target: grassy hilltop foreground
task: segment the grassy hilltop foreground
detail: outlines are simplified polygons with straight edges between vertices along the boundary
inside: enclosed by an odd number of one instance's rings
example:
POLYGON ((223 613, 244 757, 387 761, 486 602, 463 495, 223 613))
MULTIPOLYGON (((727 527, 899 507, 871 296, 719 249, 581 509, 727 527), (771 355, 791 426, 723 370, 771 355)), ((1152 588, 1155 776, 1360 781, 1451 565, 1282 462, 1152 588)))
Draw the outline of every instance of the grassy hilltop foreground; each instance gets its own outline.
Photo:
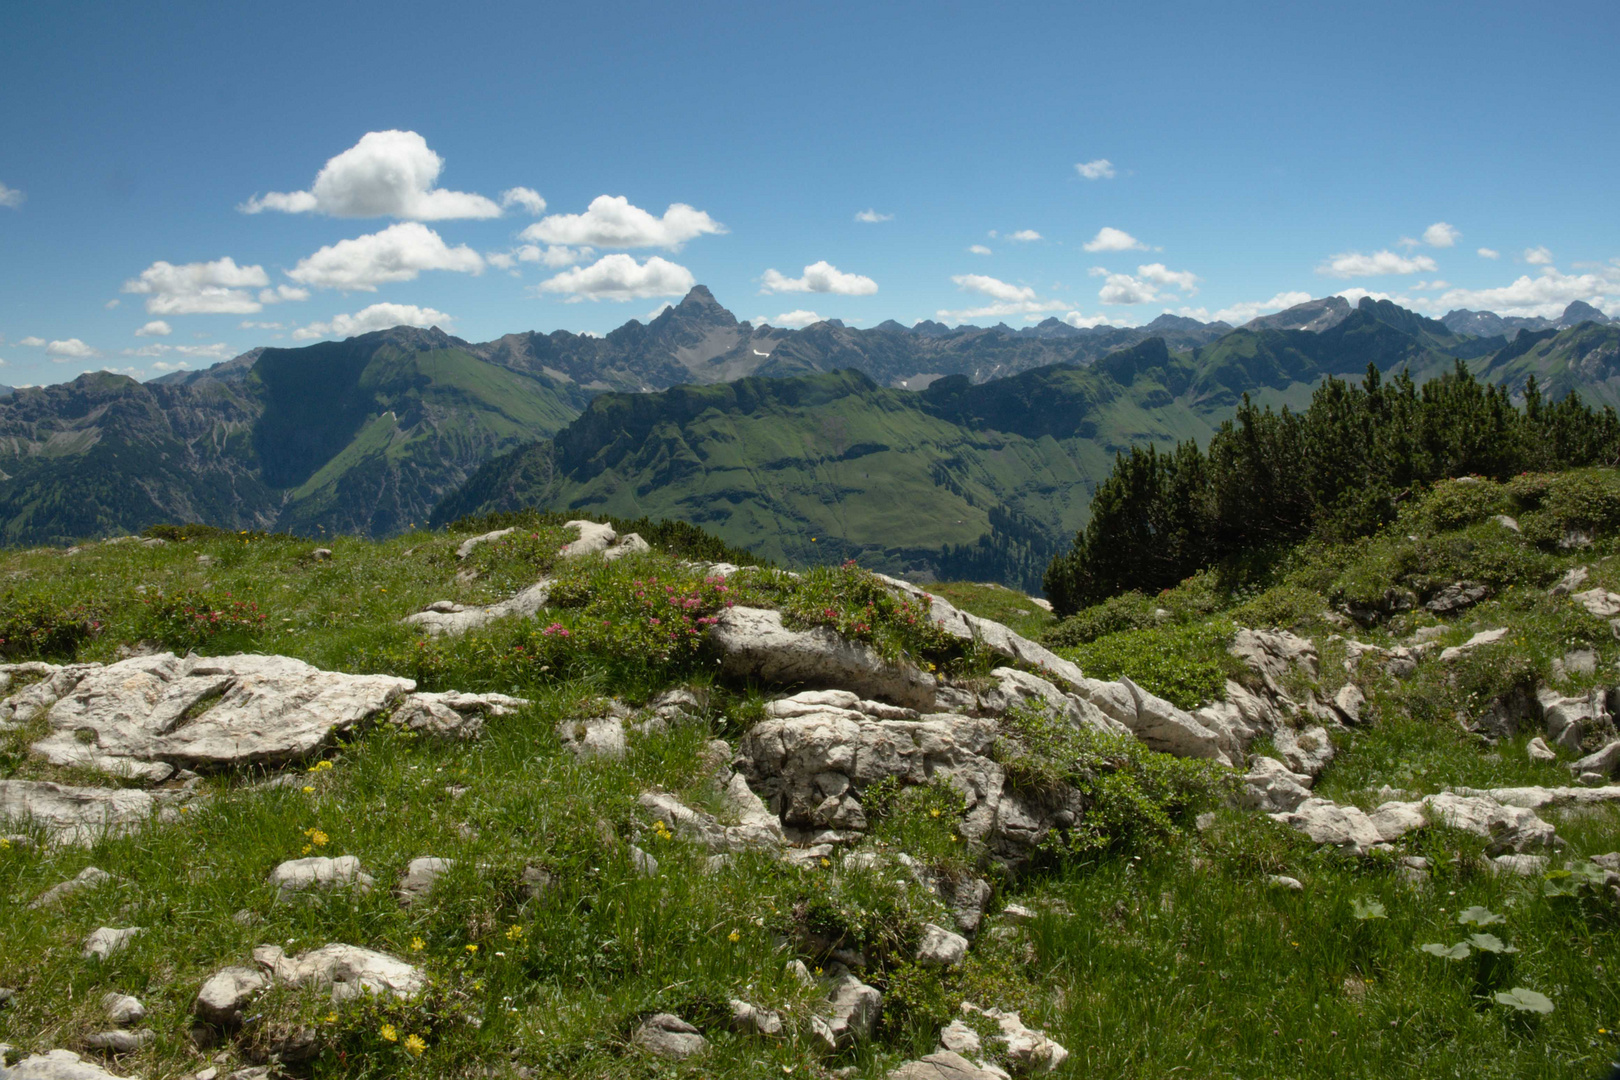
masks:
MULTIPOLYGON (((1 554, 0 645, 11 663, 0 716, 0 802, 40 782, 154 794, 161 810, 80 844, 26 818, 0 824, 0 1038, 8 1063, 62 1049, 117 1076, 882 1077, 949 1041, 979 1075, 1284 1077, 1577 1077, 1598 1075, 1620 1047, 1620 789, 1614 788, 1613 688, 1620 685, 1620 473, 1593 469, 1512 481, 1441 482, 1374 537, 1300 545, 1263 580, 1235 587, 1211 569, 1153 597, 1129 593, 1058 622, 1021 594, 995 586, 937 585, 933 594, 1051 645, 1011 660, 994 625, 953 636, 928 600, 849 565, 790 575, 752 561, 692 528, 631 523, 652 549, 615 541, 622 558, 563 555, 581 531, 529 513, 374 541, 295 538, 166 528, 134 540, 1 554), (151 651, 291 656, 328 671, 403 676, 420 690, 515 695, 528 703, 454 731, 407 723, 398 700, 294 755, 121 780, 86 764, 121 738, 114 720, 76 727, 57 712, 91 707, 70 694, 44 712, 16 705, 63 675, 29 663, 105 663, 151 651), (799 695, 766 665, 738 675, 722 635, 740 610, 778 611, 782 634, 838 643, 871 686, 928 706, 799 695), (335 942, 378 951, 416 970, 409 989, 336 1000, 325 984, 275 975, 228 1017, 199 1011, 198 990, 224 968, 273 972, 254 952, 275 945, 291 959, 335 942), (1432 810, 1392 838, 1329 836, 1302 813, 1325 802, 1340 823, 1443 791, 1553 791, 1532 810, 1501 802, 1497 834, 1432 810), (933 731, 928 770, 890 770, 879 758, 797 777, 761 764, 805 715, 870 752, 933 731), (435 638, 401 619, 429 608, 470 620, 545 578, 545 606, 435 638), (1195 753, 1141 725, 1129 736, 1097 710, 1135 695, 1136 707, 1203 739, 1195 753), (271 874, 289 860, 354 857, 360 870, 300 890, 271 874), (1210 736, 1224 701, 1275 712, 1274 725, 1210 736), (99 959, 85 954, 87 936, 101 928, 141 928, 99 959), (768 800, 772 822, 738 815, 738 776, 768 800), (1028 825, 985 827, 975 811, 994 802, 1028 825), (110 1018, 107 994, 139 998, 144 1018, 110 1018), (1037 673, 1064 690, 1005 700, 1037 673), (692 1028, 662 1040, 645 1033, 663 1013, 692 1028), (36 902, 94 866, 104 880, 36 902), (1017 1013, 1020 1043, 989 1010, 1017 1013), (449 860, 406 889, 425 857, 449 860)), ((208 721, 224 690, 166 720, 166 738, 208 721)))

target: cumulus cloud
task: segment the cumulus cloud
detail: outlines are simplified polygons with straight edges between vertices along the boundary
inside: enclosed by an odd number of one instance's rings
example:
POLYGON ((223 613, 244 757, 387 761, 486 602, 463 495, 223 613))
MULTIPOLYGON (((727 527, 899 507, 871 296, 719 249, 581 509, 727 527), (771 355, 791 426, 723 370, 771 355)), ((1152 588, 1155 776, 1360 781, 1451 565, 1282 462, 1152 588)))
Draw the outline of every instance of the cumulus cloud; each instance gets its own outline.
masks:
POLYGON ((1550 265, 1553 261, 1553 256, 1549 249, 1544 246, 1539 246, 1526 249, 1523 253, 1523 260, 1532 265, 1550 265))
POLYGON ((677 250, 688 241, 704 234, 724 234, 727 230, 706 213, 682 203, 671 204, 660 218, 629 203, 626 197, 602 195, 593 200, 584 214, 550 215, 524 229, 519 237, 525 241, 578 247, 621 248, 655 247, 677 250))
POLYGON ((120 306, 121 301, 116 298, 108 300, 104 304, 104 308, 107 310, 112 310, 120 306))
POLYGON ((547 205, 543 197, 536 191, 530 188, 520 186, 503 191, 501 195, 501 207, 506 208, 518 207, 530 214, 537 215, 543 213, 547 205))
POLYGON ((992 250, 986 246, 978 244, 974 244, 969 247, 968 251, 974 254, 987 256, 993 254, 992 250))
POLYGON ((1033 242, 1043 239, 1042 235, 1036 231, 1031 229, 1024 229, 1006 235, 1005 239, 1016 242, 1033 242))
POLYGON ((1120 252, 1132 250, 1147 250, 1148 246, 1126 232, 1112 227, 1102 227, 1093 239, 1082 246, 1086 252, 1120 252))
POLYGON ((167 336, 173 333, 171 325, 167 322, 162 320, 152 320, 143 325, 134 332, 134 336, 141 337, 167 336))
POLYGON ((1422 234, 1423 241, 1430 246, 1440 248, 1448 248, 1453 247, 1462 234, 1456 228, 1445 222, 1436 222, 1428 227, 1422 234))
POLYGON ((397 303, 377 303, 352 314, 340 314, 325 322, 313 322, 292 332, 292 337, 297 340, 345 338, 402 325, 426 327, 453 321, 453 317, 436 309, 397 303))
POLYGON ((1088 162, 1075 164, 1075 168, 1080 177, 1089 180, 1111 179, 1115 177, 1116 173, 1113 165, 1106 157, 1088 162))
POLYGON ((591 247, 573 248, 563 245, 550 245, 544 248, 530 244, 521 246, 516 252, 517 259, 522 262, 539 262, 550 268, 558 268, 574 265, 593 257, 595 253, 591 247))
POLYGON ((880 213, 872 208, 868 208, 855 214, 855 221, 865 223, 878 223, 893 220, 894 216, 892 213, 880 213))
POLYGON ((1098 294, 1099 298, 1103 303, 1129 305, 1157 302, 1161 299, 1158 287, 1153 283, 1124 273, 1112 273, 1095 268, 1092 273, 1100 271, 1105 281, 1098 294))
POLYGON ((19 208, 26 199, 25 193, 20 190, 8 187, 5 183, 0 183, 0 206, 12 208, 19 208))
POLYGON ((315 287, 375 292, 378 284, 414 280, 423 270, 441 270, 478 274, 484 269, 484 260, 469 246, 449 247, 436 232, 417 222, 402 222, 376 233, 342 241, 326 247, 303 259, 286 274, 297 282, 315 287))
MULTIPOLYGON (((124 356, 147 358, 174 355, 217 361, 230 358, 233 354, 231 347, 224 343, 179 346, 157 343, 134 349, 123 349, 124 356)), ((160 370, 166 370, 170 367, 186 367, 182 361, 174 365, 153 364, 160 370)))
POLYGON ((689 269, 656 256, 649 257, 645 263, 637 263, 634 257, 626 254, 610 254, 589 266, 565 271, 536 286, 539 293, 565 294, 567 302, 608 299, 618 301, 666 296, 685 295, 696 283, 689 269))
POLYGON ((94 358, 100 355, 99 351, 77 338, 69 338, 62 340, 52 340, 45 345, 46 353, 56 362, 63 363, 78 359, 94 358))
POLYGON ((829 293, 843 295, 869 295, 878 291, 878 284, 871 278, 856 274, 842 272, 823 259, 804 268, 803 273, 799 278, 788 278, 774 269, 767 269, 763 276, 762 294, 796 292, 829 293))
POLYGON ((253 329, 280 330, 285 328, 284 324, 280 322, 262 321, 250 321, 246 320, 240 323, 240 329, 253 329))
POLYGON ((1453 289, 1441 295, 1438 302, 1442 307, 1493 311, 1505 315, 1555 317, 1573 300, 1582 300, 1607 311, 1620 296, 1620 271, 1564 274, 1549 265, 1536 276, 1522 275, 1509 285, 1483 289, 1453 289))
POLYGON ((1368 298, 1375 300, 1387 300, 1399 306, 1418 311, 1431 311, 1438 310, 1434 302, 1426 297, 1412 297, 1369 290, 1359 287, 1352 287, 1336 293, 1353 306, 1358 304, 1361 299, 1368 298))
POLYGON ((982 306, 953 310, 938 310, 935 315, 944 320, 959 322, 970 319, 1032 315, 1059 310, 1067 306, 1062 300, 1041 300, 1033 287, 1016 285, 989 276, 977 274, 954 275, 951 279, 961 290, 982 295, 994 302, 982 306))
POLYGON ((20 339, 18 344, 30 347, 42 347, 48 343, 42 338, 30 335, 20 339))
POLYGON ((1486 247, 1481 247, 1477 249, 1477 255, 1482 258, 1495 260, 1500 258, 1500 251, 1486 247))
POLYGON ((1145 280, 1162 287, 1177 288, 1190 295, 1198 293, 1197 284, 1202 279, 1189 271, 1170 271, 1162 262, 1138 266, 1138 274, 1145 280))
POLYGON ((1438 268, 1432 257, 1422 255, 1407 257, 1388 250, 1382 250, 1371 254, 1353 252, 1334 255, 1315 269, 1317 273, 1333 277, 1344 278, 1401 274, 1432 273, 1438 268))
POLYGON ((239 266, 229 256, 217 260, 176 265, 163 261, 156 261, 136 278, 125 281, 122 292, 147 295, 144 307, 149 314, 162 315, 210 314, 252 314, 261 311, 264 300, 255 298, 250 289, 262 289, 270 285, 268 275, 259 265, 239 266))
POLYGON ((1078 329, 1087 329, 1105 325, 1117 325, 1117 323, 1112 323, 1110 315, 1102 314, 1087 317, 1078 311, 1070 311, 1059 318, 1063 322, 1078 329))
POLYGON ((436 188, 435 183, 443 167, 443 159, 429 148, 423 136, 413 131, 392 130, 366 133, 355 146, 330 159, 318 173, 309 191, 256 195, 238 208, 251 215, 267 210, 291 213, 319 212, 338 218, 394 217, 410 220, 478 219, 500 217, 501 207, 485 196, 436 188))
POLYGON ((1238 327, 1261 315, 1268 314, 1301 304, 1312 299, 1312 294, 1302 291, 1283 291, 1264 301, 1241 302, 1213 311, 1203 307, 1194 308, 1186 307, 1180 308, 1177 314, 1207 322, 1222 321, 1238 327))
POLYGON ((801 309, 797 309, 774 317, 758 316, 754 321, 756 325, 768 325, 785 328, 798 329, 823 321, 823 317, 812 311, 801 309))
POLYGON ((265 304, 272 304, 287 301, 303 301, 308 299, 310 294, 308 289, 280 284, 275 287, 261 290, 258 295, 258 299, 265 304))

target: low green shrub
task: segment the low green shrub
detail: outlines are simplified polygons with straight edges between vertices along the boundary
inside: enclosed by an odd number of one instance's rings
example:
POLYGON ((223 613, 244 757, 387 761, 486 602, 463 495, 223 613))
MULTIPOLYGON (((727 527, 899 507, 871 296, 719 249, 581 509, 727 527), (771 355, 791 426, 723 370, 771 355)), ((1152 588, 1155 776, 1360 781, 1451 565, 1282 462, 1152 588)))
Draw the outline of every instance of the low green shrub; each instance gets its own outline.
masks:
POLYGON ((1452 530, 1483 521, 1510 508, 1503 485, 1476 477, 1439 481, 1418 504, 1408 520, 1414 519, 1434 531, 1452 530))
POLYGON ((99 632, 104 622, 103 617, 81 603, 62 605, 42 596, 18 597, 6 596, 0 603, 0 655, 9 660, 33 658, 74 658, 80 644, 99 632))
POLYGON ((233 598, 229 592, 219 593, 205 589, 187 589, 174 592, 160 592, 143 596, 144 609, 140 623, 142 637, 181 650, 212 644, 218 639, 251 637, 262 629, 267 618, 255 602, 233 598))
POLYGON ((1157 625, 1154 613, 1156 605, 1141 592, 1133 590, 1110 598, 1103 602, 1084 609, 1062 620, 1043 635, 1043 642, 1053 648, 1073 647, 1089 643, 1100 637, 1130 630, 1141 629, 1157 625))
POLYGON ((1060 654, 1075 661, 1089 676, 1109 680, 1126 675, 1145 689, 1187 710, 1223 697, 1226 679, 1244 674, 1243 666, 1226 651, 1236 627, 1224 618, 1203 623, 1159 626, 1121 632, 1099 637, 1085 644, 1059 650, 1060 654))

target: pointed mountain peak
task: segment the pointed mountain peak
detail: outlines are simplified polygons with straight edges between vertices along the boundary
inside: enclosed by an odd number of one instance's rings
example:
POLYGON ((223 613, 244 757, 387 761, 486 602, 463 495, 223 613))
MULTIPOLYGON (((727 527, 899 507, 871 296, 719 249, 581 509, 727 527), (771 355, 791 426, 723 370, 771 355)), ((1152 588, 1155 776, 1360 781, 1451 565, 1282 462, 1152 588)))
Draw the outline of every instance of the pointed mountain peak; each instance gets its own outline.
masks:
POLYGON ((728 323, 736 323, 735 317, 716 300, 712 293, 706 286, 700 284, 694 286, 674 309, 681 316, 692 317, 718 318, 728 323))
POLYGON ((1610 320, 1603 312, 1592 305, 1583 301, 1575 300, 1568 305, 1556 324, 1561 328, 1566 328, 1576 326, 1583 322, 1590 321, 1606 325, 1610 320))

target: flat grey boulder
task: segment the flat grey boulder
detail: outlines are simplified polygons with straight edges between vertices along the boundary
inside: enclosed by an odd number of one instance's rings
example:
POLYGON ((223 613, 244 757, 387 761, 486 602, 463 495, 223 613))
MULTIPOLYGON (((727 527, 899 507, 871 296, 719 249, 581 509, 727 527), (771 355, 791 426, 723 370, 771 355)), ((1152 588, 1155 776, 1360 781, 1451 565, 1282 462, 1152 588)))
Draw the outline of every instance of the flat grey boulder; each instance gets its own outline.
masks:
POLYGON ((55 765, 86 767, 117 775, 164 779, 180 766, 194 768, 249 763, 281 764, 306 759, 327 744, 332 737, 398 704, 414 687, 412 680, 380 675, 357 675, 324 671, 294 658, 247 654, 219 657, 159 653, 134 657, 110 665, 84 664, 67 666, 0 702, 0 729, 43 717, 51 730, 31 747, 55 765))
POLYGON ((464 560, 469 557, 474 549, 481 544, 498 540, 514 532, 516 528, 507 528, 488 532, 465 539, 457 548, 455 557, 459 560, 464 560))
POLYGON ((1018 1012, 1008 1012, 995 1008, 981 1010, 965 1001, 960 1008, 965 1013, 977 1012, 995 1021, 1000 1029, 998 1035, 992 1037, 992 1043, 1000 1043, 1000 1049, 1014 1074, 1023 1075, 1048 1073, 1057 1070, 1070 1055, 1066 1049, 1039 1029, 1032 1029, 1023 1024, 1018 1012))
POLYGON ((846 972, 827 979, 827 1008, 822 1018, 835 1045, 841 1046, 851 1042, 864 1041, 870 1037, 881 1014, 883 1001, 882 993, 846 972))
POLYGON ((393 722, 411 730, 435 736, 462 739, 478 738, 483 732, 486 718, 507 716, 530 704, 528 700, 497 693, 466 693, 451 691, 435 693, 423 692, 409 694, 393 715, 393 722))
POLYGON ((145 791, 129 789, 74 787, 46 781, 0 780, 0 821, 24 823, 43 828, 51 842, 66 845, 89 846, 105 836, 117 835, 138 829, 155 816, 163 819, 167 801, 145 791))
POLYGON ((1312 777, 1318 776, 1335 757, 1335 749, 1327 730, 1319 725, 1311 725, 1299 731, 1285 724, 1277 727, 1273 734, 1273 743, 1279 754, 1292 771, 1312 777))
POLYGON ((132 939, 144 930, 140 927, 115 928, 109 927, 101 927, 91 933, 87 938, 82 951, 83 958, 104 961, 126 948, 132 939))
POLYGON ((1000 1080, 1005 1075, 982 1068, 953 1050, 943 1049, 919 1059, 905 1063, 887 1073, 888 1080, 1000 1080))
POLYGON ((373 878, 363 870, 358 856, 348 855, 335 858, 316 856, 285 861, 274 868, 269 875, 269 883, 276 887, 278 899, 285 900, 294 894, 314 889, 326 891, 342 887, 353 887, 366 893, 375 883, 373 878))
POLYGON ((607 700, 601 714, 568 719, 559 722, 555 729, 559 738, 568 749, 580 758, 622 759, 627 751, 627 736, 624 719, 630 714, 618 701, 607 700))
POLYGON ((708 1042, 695 1027, 673 1014, 661 1013, 648 1018, 636 1029, 631 1040, 634 1046, 657 1056, 677 1060, 685 1059, 703 1054, 708 1049, 708 1042))
POLYGON ((1472 833, 1489 841, 1489 854, 1517 853, 1562 846, 1553 827, 1531 809, 1496 800, 1491 794, 1446 791, 1415 801, 1385 801, 1371 815, 1353 806, 1341 806, 1327 799, 1311 798, 1289 813, 1273 813, 1272 818, 1304 832, 1318 844, 1331 844, 1363 854, 1377 844, 1391 842, 1431 824, 1442 824, 1472 833))
POLYGON ((769 685, 836 688, 910 707, 927 708, 933 704, 936 685, 934 677, 909 665, 890 663, 868 644, 846 640, 827 626, 804 630, 786 629, 779 611, 739 606, 723 610, 708 636, 721 655, 720 671, 729 678, 754 679, 769 685))
POLYGON ((1506 637, 1509 632, 1507 628, 1496 628, 1476 633, 1465 642, 1442 650, 1439 657, 1442 662, 1449 663, 1461 658, 1481 647, 1496 643, 1506 637))
POLYGON ((1620 739, 1615 739, 1597 751, 1570 764, 1570 768, 1577 776, 1587 773, 1597 773, 1603 776, 1614 776, 1620 769, 1620 739))
POLYGON ((1620 614, 1620 595, 1600 588, 1595 588, 1579 593, 1571 593, 1571 600, 1581 605, 1588 613, 1601 618, 1609 618, 1620 614))
POLYGON ((775 851, 785 845, 785 837, 779 820, 752 791, 741 774, 733 774, 721 793, 728 815, 735 823, 726 824, 713 814, 688 807, 672 794, 661 792, 645 792, 638 799, 639 805, 678 837, 696 843, 712 853, 738 853, 751 850, 775 851))
POLYGON ((8 1069, 0 1068, 0 1077, 4 1080, 120 1080, 116 1075, 68 1050, 54 1049, 43 1055, 30 1055, 8 1069))
POLYGON ((407 907, 431 893, 439 877, 452 870, 455 864, 453 860, 434 857, 418 857, 409 863, 396 888, 396 895, 401 905, 407 907))
POLYGON ((1583 741, 1588 733, 1609 725, 1604 692, 1600 687, 1578 696, 1565 696, 1544 685, 1536 692, 1536 703, 1542 715, 1548 740, 1554 745, 1578 754, 1583 741))
POLYGON ((729 999, 728 1005, 731 1011, 730 1029, 739 1034, 772 1037, 782 1035, 784 1028, 782 1017, 777 1011, 760 1008, 742 999, 729 999))
POLYGON ((916 953, 916 961, 922 965, 946 968, 957 966, 965 959, 969 944, 966 937, 930 923, 924 925, 924 932, 916 953))
POLYGON ((1258 756, 1250 762, 1250 770, 1243 778, 1243 786, 1239 793, 1239 803, 1245 807, 1271 813, 1280 813, 1293 810, 1312 796, 1310 789, 1313 778, 1305 774, 1293 772, 1283 763, 1270 757, 1258 756))
POLYGON ((33 909, 49 908, 63 902, 72 895, 80 891, 94 888, 113 880, 112 875, 93 866, 86 868, 73 878, 52 887, 41 894, 28 906, 33 909))
POLYGON ((543 578, 508 599, 489 605, 465 605, 446 600, 434 602, 422 611, 403 617, 402 622, 422 629, 431 636, 457 636, 504 618, 513 617, 532 618, 547 605, 553 582, 548 578, 543 578))
POLYGON ((134 996, 110 992, 103 996, 101 1004, 104 1012, 110 1022, 118 1026, 126 1026, 139 1023, 146 1018, 147 1011, 143 1003, 134 996))
POLYGON ((1526 751, 1528 759, 1534 762, 1546 763, 1556 761, 1557 757, 1556 753, 1550 748, 1542 737, 1538 736, 1529 741, 1526 746, 1526 751))
POLYGON ((1078 727, 1084 727, 1105 734, 1129 735, 1131 729, 1106 714, 1090 701, 1077 694, 1066 692, 1050 681, 1024 671, 1008 667, 991 670, 990 677, 998 681, 995 686, 977 696, 977 710, 999 716, 1016 707, 1037 707, 1055 715, 1078 727))
POLYGON ((231 966, 218 971, 203 984, 193 1002, 193 1013, 204 1022, 223 1028, 233 1028, 241 1023, 245 1007, 260 993, 270 985, 270 977, 253 968, 242 966, 231 966))
POLYGON ((88 1035, 83 1044, 88 1048, 114 1054, 125 1054, 132 1053, 156 1040, 156 1033, 151 1030, 132 1031, 122 1030, 110 1030, 88 1035))
POLYGON ((1306 834, 1314 843, 1331 845, 1363 854, 1375 845, 1384 842, 1384 838, 1372 820, 1365 812, 1354 806, 1341 806, 1331 800, 1313 797, 1306 800, 1290 811, 1270 814, 1272 818, 1306 834))
POLYGON ((330 988, 332 1000, 340 1002, 368 994, 386 994, 401 998, 413 997, 426 987, 426 976, 420 969, 389 954, 345 944, 329 944, 290 958, 280 946, 266 945, 257 947, 253 954, 255 961, 268 971, 274 981, 296 987, 330 988))
POLYGON ((1287 697, 1286 683, 1296 667, 1313 679, 1317 673, 1317 652, 1313 642, 1283 630, 1239 629, 1227 650, 1261 677, 1268 689, 1278 696, 1287 697))

